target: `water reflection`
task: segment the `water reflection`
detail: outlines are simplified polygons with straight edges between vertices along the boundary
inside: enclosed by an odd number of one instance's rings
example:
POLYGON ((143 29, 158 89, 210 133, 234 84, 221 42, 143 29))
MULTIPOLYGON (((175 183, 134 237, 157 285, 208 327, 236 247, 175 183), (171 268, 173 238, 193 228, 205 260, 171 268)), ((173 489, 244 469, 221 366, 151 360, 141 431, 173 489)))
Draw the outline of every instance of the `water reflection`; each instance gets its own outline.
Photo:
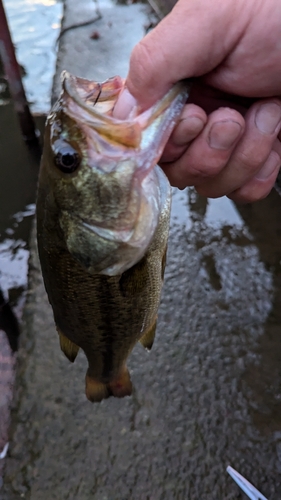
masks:
MULTIPOLYGON (((35 189, 38 170, 38 164, 34 164, 34 160, 30 158, 22 139, 9 97, 9 89, 5 79, 0 76, 0 119, 2 133, 0 138, 1 146, 0 161, 4 167, 0 176, 0 192, 1 200, 0 223, 0 285, 7 300, 12 291, 26 289, 27 283, 28 247, 27 243, 29 236, 31 218, 34 214, 35 189)), ((56 51, 55 43, 58 35, 62 10, 62 3, 55 0, 4 0, 4 4, 16 50, 18 60, 23 66, 23 79, 28 99, 31 104, 32 111, 36 113, 47 113, 50 107, 50 101, 52 80, 55 69, 56 51)), ((20 297, 20 293, 13 293, 13 305, 17 303, 20 297)))
POLYGON ((41 4, 48 7, 51 6, 55 5, 57 2, 57 0, 25 0, 25 3, 28 4, 41 4))
POLYGON ((35 213, 35 204, 30 204, 26 206, 24 210, 16 213, 12 216, 10 226, 4 230, 2 234, 0 232, 0 287, 4 292, 7 298, 7 293, 10 288, 21 287, 25 287, 27 282, 28 257, 29 253, 27 247, 27 241, 20 238, 16 239, 17 232, 21 232, 19 227, 26 218, 31 218, 35 213))
POLYGON ((0 245, 0 288, 6 292, 10 289, 17 287, 25 287, 27 280, 28 259, 29 253, 26 247, 26 243, 22 240, 15 240, 7 238, 0 245))
POLYGON ((17 56, 19 63, 25 67, 24 85, 29 103, 30 102, 32 111, 36 113, 48 113, 50 106, 50 100, 52 84, 52 80, 55 69, 56 57, 56 42, 59 32, 61 16, 62 16, 62 2, 53 0, 4 0, 4 4, 14 43, 15 43, 17 56))
MULTIPOLYGON (((2 166, 0 173, 0 198, 1 202, 0 211, 0 285, 7 299, 10 289, 25 287, 27 282, 28 241, 30 232, 31 222, 35 209, 35 193, 38 171, 38 163, 29 153, 22 139, 17 118, 6 88, 0 96, 8 101, 5 105, 0 106, 0 126, 1 130, 0 141, 0 162, 2 166)), ((42 129, 45 118, 36 123, 42 129)))
POLYGON ((23 211, 18 212, 11 217, 9 227, 0 228, 0 292, 13 308, 14 312, 19 319, 21 318, 25 299, 25 293, 27 289, 28 281, 29 246, 28 242, 31 224, 35 211, 35 204, 28 204, 23 211))
POLYGON ((237 209, 234 203, 226 197, 216 199, 209 199, 206 211, 205 222, 209 225, 233 225, 237 227, 241 227, 244 226, 244 222, 237 209))
POLYGON ((187 230, 190 229, 195 221, 203 220, 208 226, 217 227, 230 226, 241 227, 245 225, 243 219, 240 215, 234 203, 226 197, 224 197, 217 199, 207 199, 198 195, 196 191, 192 188, 182 191, 174 188, 172 192, 172 207, 171 216, 172 224, 174 223, 184 225, 187 230))

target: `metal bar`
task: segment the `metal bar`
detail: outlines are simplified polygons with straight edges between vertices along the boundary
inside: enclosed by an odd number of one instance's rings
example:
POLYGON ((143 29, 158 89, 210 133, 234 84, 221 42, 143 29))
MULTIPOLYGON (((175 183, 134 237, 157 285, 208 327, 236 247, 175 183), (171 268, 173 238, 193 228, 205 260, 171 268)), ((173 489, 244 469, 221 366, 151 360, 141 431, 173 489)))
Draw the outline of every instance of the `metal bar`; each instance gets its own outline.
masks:
POLYGON ((14 47, 10 33, 8 24, 2 0, 0 0, 0 56, 3 64, 5 75, 8 81, 10 93, 14 103, 15 109, 18 115, 21 129, 25 140, 29 143, 38 144, 39 142, 37 137, 35 124, 29 108, 22 82, 20 70, 16 57, 14 47))

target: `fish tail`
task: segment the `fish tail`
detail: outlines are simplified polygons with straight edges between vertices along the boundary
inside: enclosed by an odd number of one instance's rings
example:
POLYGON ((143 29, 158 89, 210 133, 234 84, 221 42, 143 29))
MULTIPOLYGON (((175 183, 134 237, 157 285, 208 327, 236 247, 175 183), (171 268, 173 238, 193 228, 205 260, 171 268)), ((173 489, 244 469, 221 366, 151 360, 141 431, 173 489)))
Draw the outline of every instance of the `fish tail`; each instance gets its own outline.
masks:
POLYGON ((117 377, 113 379, 110 383, 105 384, 93 378, 87 373, 86 378, 86 398, 92 402, 99 402, 111 396, 120 398, 131 395, 133 386, 131 381, 129 372, 127 367, 123 366, 119 373, 117 377))
POLYGON ((87 372, 86 379, 86 391, 85 389, 87 399, 92 402, 99 402, 109 397, 110 396, 110 392, 106 384, 103 383, 96 380, 91 377, 90 377, 87 372))
POLYGON ((132 384, 129 371, 126 365, 124 365, 120 371, 117 377, 111 381, 108 385, 108 387, 112 395, 119 398, 131 395, 132 391, 132 384))

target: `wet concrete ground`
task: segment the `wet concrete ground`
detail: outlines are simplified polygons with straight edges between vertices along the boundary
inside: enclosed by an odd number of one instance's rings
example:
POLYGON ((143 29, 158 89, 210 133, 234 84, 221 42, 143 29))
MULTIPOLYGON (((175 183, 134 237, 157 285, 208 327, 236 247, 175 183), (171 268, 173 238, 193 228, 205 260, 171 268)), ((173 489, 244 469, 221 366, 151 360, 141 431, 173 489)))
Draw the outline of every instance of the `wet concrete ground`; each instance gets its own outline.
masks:
MULTIPOLYGON (((238 209, 228 199, 206 200, 197 196, 192 188, 183 192, 175 191, 166 275, 155 344, 150 354, 138 345, 130 357, 129 365, 134 385, 134 396, 120 400, 110 399, 98 404, 89 404, 84 395, 85 358, 81 353, 72 366, 60 351, 51 312, 43 286, 33 237, 29 293, 25 313, 9 452, 1 500, 24 498, 31 500, 67 499, 92 500, 187 500, 236 500, 245 498, 225 472, 226 466, 230 464, 249 479, 271 500, 281 498, 281 338, 280 334, 281 306, 281 198, 274 192, 264 201, 238 209)), ((55 89, 57 94, 60 69, 67 69, 82 76, 99 79, 118 73, 125 75, 127 59, 135 38, 142 37, 146 16, 141 5, 111 7, 106 2, 101 9, 102 19, 93 25, 66 32, 61 41, 55 89), (96 29, 101 37, 95 41, 89 37, 96 29), (124 41, 119 33, 125 33, 127 37, 124 41)), ((67 0, 64 26, 95 15, 94 6, 89 0, 83 0, 78 7, 75 0, 67 0)))
MULTIPOLYGON (((242 472, 270 499, 280 498, 281 446, 280 392, 280 222, 272 219, 280 208, 280 198, 274 193, 264 202, 242 209, 246 223, 229 224, 217 215, 214 221, 215 202, 208 206, 191 191, 180 193, 183 199, 178 201, 190 216, 188 225, 174 221, 171 232, 167 270, 156 340, 150 355, 139 345, 133 352, 129 364, 135 389, 133 397, 122 400, 111 399, 92 406, 84 397, 85 358, 80 354, 74 365, 69 364, 60 351, 50 309, 47 303, 35 251, 33 257, 28 305, 25 312, 25 326, 17 388, 17 399, 13 417, 12 440, 7 465, 3 498, 11 500, 21 497, 31 499, 165 499, 236 499, 243 498, 225 472, 225 467, 230 464, 242 472)), ((234 210, 230 217, 238 217, 234 210)))
POLYGON ((28 100, 31 106, 32 112, 38 114, 45 114, 49 111, 52 82, 56 61, 57 46, 56 41, 59 35, 62 10, 62 1, 58 0, 4 0, 3 2, 14 42, 18 61, 24 67, 24 84, 28 100))
MULTIPOLYGON (((2 484, 2 475, 8 443, 8 430, 15 372, 16 353, 27 284, 29 250, 28 243, 30 236, 31 224, 35 210, 35 195, 39 165, 38 152, 33 149, 28 149, 22 137, 13 103, 10 99, 8 84, 0 60, 0 241, 0 489, 2 484)), ((60 23, 61 5, 54 0, 5 0, 4 4, 18 60, 22 65, 22 72, 26 93, 33 112, 35 112, 37 129, 43 131, 46 113, 50 106, 52 79, 55 67, 56 50, 55 43, 58 34, 60 23)))
MULTIPOLYGON (((3 467, 3 459, 1 455, 8 440, 8 432, 9 412, 12 395, 15 361, 19 330, 18 321, 21 321, 27 287, 28 260, 29 256, 28 240, 30 236, 31 224, 35 209, 34 205, 38 171, 39 165, 32 152, 28 150, 22 138, 16 114, 13 105, 10 101, 6 81, 0 76, 3 91, 0 95, 0 131, 0 162, 1 166, 0 175, 0 487, 3 467)), ((38 118, 37 124, 42 130, 44 121, 38 118)))

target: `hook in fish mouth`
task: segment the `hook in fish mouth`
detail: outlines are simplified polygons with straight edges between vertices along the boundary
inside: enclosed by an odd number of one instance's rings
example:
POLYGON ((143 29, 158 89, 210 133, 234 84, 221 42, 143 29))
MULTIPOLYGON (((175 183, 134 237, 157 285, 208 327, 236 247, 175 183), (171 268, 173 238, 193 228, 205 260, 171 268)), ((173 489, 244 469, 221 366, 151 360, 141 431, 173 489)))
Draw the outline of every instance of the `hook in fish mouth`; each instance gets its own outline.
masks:
POLYGON ((64 104, 64 111, 75 120, 79 120, 106 139, 122 146, 133 148, 139 148, 141 140, 141 128, 138 122, 134 120, 117 120, 111 115, 116 101, 124 85, 124 81, 119 77, 114 77, 102 83, 95 82, 74 76, 65 71, 62 74, 62 100, 64 104))
POLYGON ((62 77, 63 99, 66 105, 67 113, 73 115, 73 119, 81 119, 103 136, 124 146, 143 150, 155 143, 161 142, 161 149, 168 138, 187 98, 191 82, 187 81, 178 82, 165 96, 149 109, 134 116, 123 120, 118 119, 112 116, 113 109, 119 95, 125 84, 124 80, 118 76, 112 78, 102 83, 93 82, 89 80, 73 76, 64 70, 62 77), (154 133, 158 129, 158 134, 154 133), (160 142, 158 137, 162 139, 160 142))

